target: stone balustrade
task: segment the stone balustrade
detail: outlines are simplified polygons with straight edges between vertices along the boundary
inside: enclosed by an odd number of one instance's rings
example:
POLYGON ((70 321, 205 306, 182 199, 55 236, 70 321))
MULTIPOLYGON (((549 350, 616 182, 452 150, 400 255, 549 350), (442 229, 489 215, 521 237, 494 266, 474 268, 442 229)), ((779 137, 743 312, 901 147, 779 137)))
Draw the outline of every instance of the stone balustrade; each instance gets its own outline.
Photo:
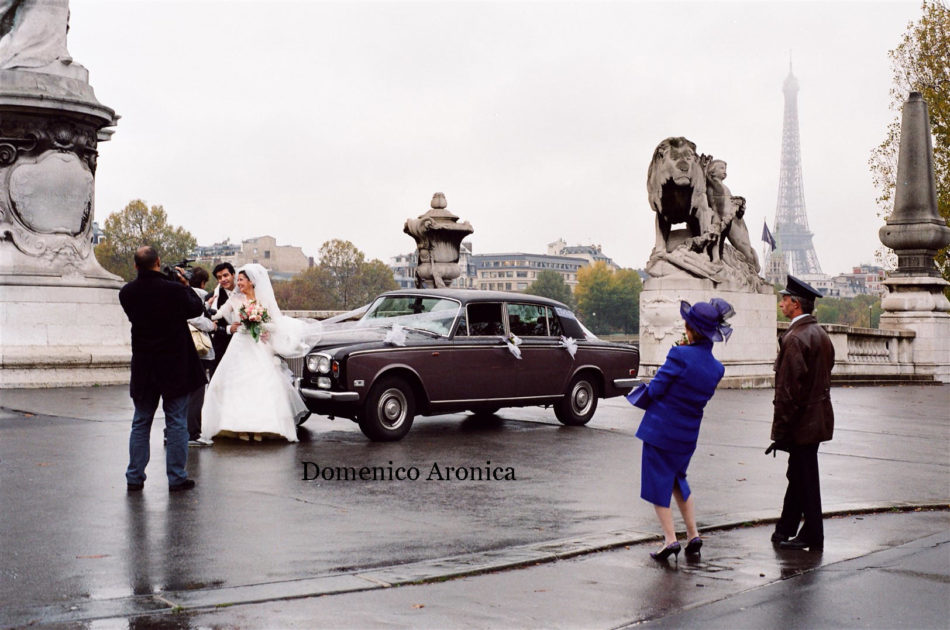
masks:
MULTIPOLYGON (((908 330, 883 330, 831 324, 821 324, 829 335, 834 346, 836 359, 832 374, 833 385, 850 385, 935 382, 932 374, 921 373, 913 363, 915 332, 908 330)), ((778 322, 777 335, 783 334, 789 327, 789 322, 778 322)))

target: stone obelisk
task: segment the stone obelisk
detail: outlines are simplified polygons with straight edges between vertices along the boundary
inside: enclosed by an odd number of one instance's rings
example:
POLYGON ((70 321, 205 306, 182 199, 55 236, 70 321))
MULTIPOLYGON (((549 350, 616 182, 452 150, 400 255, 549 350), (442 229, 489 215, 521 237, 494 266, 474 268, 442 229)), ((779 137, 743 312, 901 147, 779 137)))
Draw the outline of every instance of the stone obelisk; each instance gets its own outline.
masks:
POLYGON ((884 312, 880 324, 881 329, 909 329, 916 333, 913 345, 913 361, 915 372, 945 383, 950 382, 950 304, 943 292, 948 283, 940 275, 934 261, 936 252, 950 243, 950 231, 945 220, 938 213, 930 126, 927 106, 920 93, 912 92, 903 107, 894 208, 885 226, 880 229, 880 239, 884 245, 894 250, 898 258, 898 267, 885 282, 888 292, 882 302, 884 312))
POLYGON ((94 189, 98 143, 109 139, 117 119, 114 111, 97 101, 85 68, 73 61, 66 49, 68 0, 46 0, 42 2, 0 3, 0 388, 63 386, 128 382, 129 324, 116 299, 123 280, 100 267, 92 251, 91 234, 94 211, 94 189))

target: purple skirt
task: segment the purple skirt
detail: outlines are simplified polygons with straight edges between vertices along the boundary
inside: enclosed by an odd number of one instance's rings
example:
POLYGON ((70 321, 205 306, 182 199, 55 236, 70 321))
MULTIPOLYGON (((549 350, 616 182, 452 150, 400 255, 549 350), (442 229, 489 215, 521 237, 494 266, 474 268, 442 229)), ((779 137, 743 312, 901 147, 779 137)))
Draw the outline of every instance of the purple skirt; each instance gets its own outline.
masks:
POLYGON ((673 452, 658 448, 644 441, 642 449, 641 482, 641 498, 655 505, 663 507, 670 507, 674 484, 678 484, 684 500, 689 498, 691 491, 686 479, 686 471, 692 456, 693 452, 683 453, 673 452))

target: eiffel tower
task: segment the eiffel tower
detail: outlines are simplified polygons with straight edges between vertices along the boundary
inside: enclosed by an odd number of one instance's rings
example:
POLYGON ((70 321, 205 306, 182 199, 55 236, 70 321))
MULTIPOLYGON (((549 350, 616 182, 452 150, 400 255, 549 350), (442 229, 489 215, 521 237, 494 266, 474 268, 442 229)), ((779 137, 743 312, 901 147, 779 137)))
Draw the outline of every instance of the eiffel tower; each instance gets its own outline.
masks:
MULTIPOLYGON (((783 84, 784 100, 784 116, 780 173, 774 235, 777 246, 773 256, 781 256, 780 264, 769 264, 770 269, 784 268, 794 276, 822 275, 821 269, 812 241, 813 234, 809 230, 805 206, 801 167, 801 155, 797 104, 798 82, 793 74, 790 61, 788 75, 783 84)), ((784 283, 784 275, 780 278, 769 278, 770 281, 784 283)))

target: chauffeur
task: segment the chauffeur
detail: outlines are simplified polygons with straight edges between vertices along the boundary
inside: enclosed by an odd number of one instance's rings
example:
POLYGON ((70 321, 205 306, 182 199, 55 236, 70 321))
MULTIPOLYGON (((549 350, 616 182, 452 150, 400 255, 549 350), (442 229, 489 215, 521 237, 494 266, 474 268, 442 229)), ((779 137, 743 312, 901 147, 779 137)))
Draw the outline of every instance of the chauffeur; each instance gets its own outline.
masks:
POLYGON ((788 274, 786 288, 781 291, 779 306, 785 316, 791 319, 791 325, 779 341, 780 347, 775 366, 774 414, 771 435, 773 442, 765 454, 778 450, 789 451, 787 475, 788 483, 781 515, 771 539, 782 549, 821 551, 824 543, 817 453, 820 442, 832 440, 834 418, 830 395, 830 375, 834 362, 834 350, 829 337, 813 315, 815 300, 822 295, 805 282, 788 274))

